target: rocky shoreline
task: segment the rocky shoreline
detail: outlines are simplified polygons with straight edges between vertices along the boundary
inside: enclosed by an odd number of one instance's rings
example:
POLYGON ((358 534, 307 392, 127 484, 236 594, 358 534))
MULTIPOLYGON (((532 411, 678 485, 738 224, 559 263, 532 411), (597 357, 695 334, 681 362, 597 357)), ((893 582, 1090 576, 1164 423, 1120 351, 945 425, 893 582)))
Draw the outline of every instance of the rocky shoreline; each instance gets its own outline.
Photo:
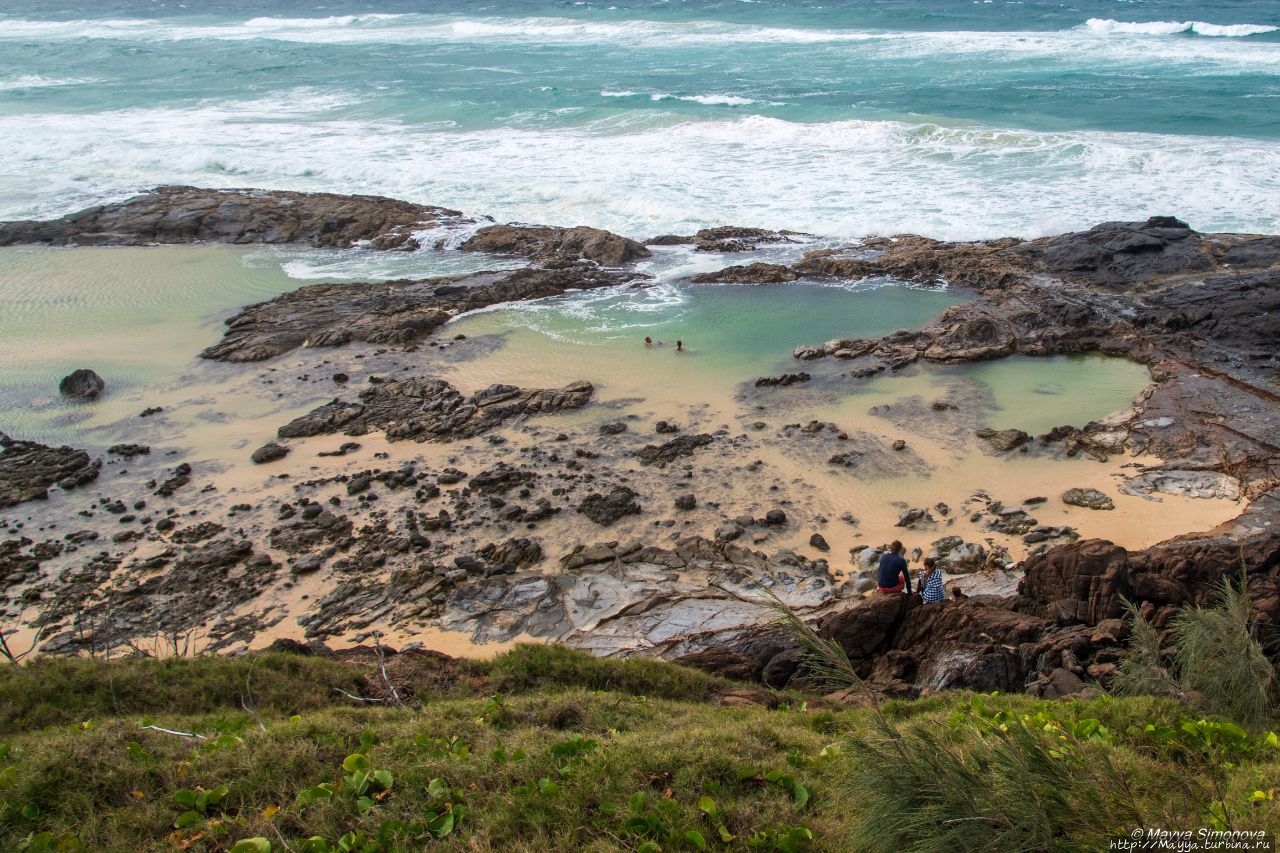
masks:
MULTIPOLYGON (((209 472, 141 445, 114 445, 104 456, 4 438, 0 455, 0 623, 37 637, 43 653, 118 652, 153 636, 199 632, 212 650, 233 650, 274 634, 318 641, 435 629, 465 633, 476 642, 550 637, 603 654, 650 654, 781 686, 799 672, 800 651, 770 627, 762 586, 836 637, 876 688, 895 696, 948 687, 1069 693, 1110 676, 1124 632, 1119 601, 1126 597, 1162 628, 1179 606, 1205 601, 1218 577, 1244 568, 1260 621, 1280 625, 1280 441, 1280 237, 1200 234, 1168 216, 1043 239, 954 244, 904 236, 809 252, 793 263, 749 261, 697 279, 758 284, 880 276, 965 287, 975 295, 926 326, 876 339, 815 342, 793 352, 806 370, 757 379, 744 394, 792 395, 810 382, 811 365, 835 363, 848 386, 928 365, 1087 352, 1120 355, 1149 367, 1153 385, 1125 418, 1066 426, 1034 438, 1017 430, 986 431, 987 452, 1002 456, 1026 451, 1107 459, 1148 454, 1164 460, 1127 478, 1126 494, 1181 494, 1249 501, 1235 521, 1134 552, 1035 520, 1035 501, 1014 508, 976 494, 965 507, 904 507, 901 527, 934 531, 963 509, 972 522, 1033 546, 1015 591, 1013 576, 939 606, 901 597, 862 598, 865 576, 842 580, 825 557, 761 547, 790 524, 786 482, 761 483, 758 500, 778 500, 751 513, 706 496, 715 481, 762 476, 756 455, 769 447, 863 474, 928 467, 908 445, 818 421, 737 436, 692 412, 673 412, 644 435, 627 416, 595 427, 574 414, 603 405, 585 380, 552 390, 497 384, 468 395, 422 369, 424 354, 478 352, 486 342, 437 338, 450 318, 491 305, 594 288, 647 284, 633 264, 651 253, 645 244, 595 229, 491 224, 449 210, 369 197, 168 187, 51 222, 0 223, 0 244, 131 245, 208 241, 410 250, 427 244, 528 259, 527 268, 426 280, 308 286, 242 310, 228 321, 223 340, 200 354, 211 362, 312 370, 317 353, 353 351, 368 370, 356 384, 340 370, 306 380, 340 396, 279 427, 277 440, 253 453, 264 485, 218 490, 209 472), (448 445, 450 455, 426 458, 397 449, 399 439, 448 445)), ((805 236, 750 228, 723 228, 648 242, 743 255, 805 236)), ((957 536, 940 536, 931 545, 951 572, 1008 570, 1000 554, 957 536)), ((913 419, 957 436, 974 430, 952 401, 921 401, 913 419)), ((1064 503, 1105 511, 1105 496, 1081 492, 1064 503)), ((855 569, 871 565, 879 551, 869 546, 852 555, 855 569)), ((819 555, 830 546, 817 530, 808 541, 819 555)))

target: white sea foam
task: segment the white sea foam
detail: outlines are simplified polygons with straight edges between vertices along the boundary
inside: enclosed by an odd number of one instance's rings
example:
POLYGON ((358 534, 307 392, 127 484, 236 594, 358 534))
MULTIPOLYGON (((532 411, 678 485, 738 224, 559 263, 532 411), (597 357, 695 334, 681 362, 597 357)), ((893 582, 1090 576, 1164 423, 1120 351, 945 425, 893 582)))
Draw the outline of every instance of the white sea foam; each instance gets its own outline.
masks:
POLYGON ((699 103, 705 105, 743 106, 757 103, 754 99, 737 96, 721 94, 702 94, 687 96, 674 96, 679 100, 699 103))
POLYGON ((1236 42, 1229 45, 1222 39, 1173 39, 1153 58, 1144 39, 1113 37, 1151 32, 1194 32, 1204 35, 1239 36, 1268 32, 1276 28, 1250 24, 1217 25, 1200 22, 1133 24, 1094 18, 1080 27, 1054 32, 902 31, 778 28, 708 21, 672 22, 637 20, 603 22, 563 18, 480 18, 419 14, 382 15, 372 14, 308 19, 263 17, 223 24, 201 24, 174 19, 133 19, 54 21, 8 19, 0 27, 0 41, 59 41, 93 39, 152 41, 267 39, 318 44, 428 44, 435 43, 608 45, 660 50, 741 45, 830 45, 851 51, 851 56, 877 58, 982 55, 1054 59, 1084 65, 1100 62, 1143 65, 1151 62, 1208 63, 1227 68, 1274 68, 1280 65, 1280 52, 1273 43, 1236 42))
POLYGON ((0 218, 50 217, 160 183, 261 187, 380 194, 492 215, 500 220, 593 225, 640 237, 729 223, 781 228, 842 237, 907 231, 957 239, 1013 234, 1028 236, 1087 227, 1099 221, 1178 213, 1200 229, 1280 232, 1280 141, 1094 132, 1041 132, 891 121, 846 121, 807 125, 758 115, 698 121, 673 116, 630 127, 611 122, 566 129, 433 130, 397 122, 326 119, 328 109, 345 95, 305 89, 250 102, 211 102, 185 108, 123 110, 93 114, 52 113, 0 116, 0 143, 7 155, 0 165, 0 218))
POLYGON ((94 78, 55 78, 38 75, 21 75, 21 76, 5 80, 0 80, 0 91, 15 91, 32 89, 53 88, 83 85, 99 82, 94 78))
POLYGON ((1280 27, 1268 25, 1248 24, 1222 25, 1196 21, 1173 22, 1167 21, 1141 22, 1124 22, 1111 19, 1092 18, 1085 23, 1087 30, 1103 34, 1168 35, 1188 33, 1213 37, 1244 37, 1279 31, 1280 27))
POLYGON ((710 106, 743 106, 758 103, 755 99, 740 96, 714 93, 710 94, 680 95, 663 92, 646 92, 626 90, 604 90, 600 92, 601 97, 618 98, 646 97, 653 102, 669 101, 674 100, 692 102, 710 106))

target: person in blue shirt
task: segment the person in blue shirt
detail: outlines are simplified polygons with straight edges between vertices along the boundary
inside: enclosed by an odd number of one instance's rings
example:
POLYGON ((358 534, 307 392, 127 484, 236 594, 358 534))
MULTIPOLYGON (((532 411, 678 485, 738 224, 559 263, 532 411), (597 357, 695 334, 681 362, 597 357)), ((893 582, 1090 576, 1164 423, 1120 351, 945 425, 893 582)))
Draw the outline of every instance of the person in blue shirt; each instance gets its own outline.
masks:
POLYGON ((909 594, 911 590, 910 576, 906 560, 901 556, 904 549, 903 543, 895 539, 890 545, 888 550, 880 558, 878 570, 878 592, 886 594, 904 592, 909 594))
POLYGON ((924 572, 919 583, 922 598, 925 603, 937 603, 942 602, 945 596, 941 571, 937 566, 937 559, 931 556, 924 559, 924 572))

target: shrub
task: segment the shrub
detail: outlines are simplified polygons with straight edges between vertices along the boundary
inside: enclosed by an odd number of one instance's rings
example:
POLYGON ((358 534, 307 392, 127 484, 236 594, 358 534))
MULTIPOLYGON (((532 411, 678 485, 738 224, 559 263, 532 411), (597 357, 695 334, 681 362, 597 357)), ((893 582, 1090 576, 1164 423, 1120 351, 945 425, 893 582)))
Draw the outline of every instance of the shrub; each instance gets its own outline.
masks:
POLYGON ((1217 603, 1210 607, 1183 607, 1171 624, 1171 647, 1168 655, 1173 667, 1166 667, 1158 633, 1129 605, 1132 634, 1127 652, 1117 671, 1113 691, 1131 695, 1174 695, 1190 697, 1207 712, 1230 718, 1254 730, 1264 725, 1274 710, 1276 671, 1255 636, 1251 619, 1252 609, 1242 581, 1239 587, 1224 579, 1219 590, 1217 603))

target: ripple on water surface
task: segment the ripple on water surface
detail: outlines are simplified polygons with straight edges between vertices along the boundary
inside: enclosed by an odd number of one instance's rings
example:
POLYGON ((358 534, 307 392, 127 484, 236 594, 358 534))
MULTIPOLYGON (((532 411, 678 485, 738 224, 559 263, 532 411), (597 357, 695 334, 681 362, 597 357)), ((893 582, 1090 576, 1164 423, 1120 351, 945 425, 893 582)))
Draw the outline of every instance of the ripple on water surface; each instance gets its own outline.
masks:
POLYGON ((120 392, 171 384, 194 365, 198 352, 221 337, 221 322, 233 309, 294 289, 298 285, 277 268, 245 266, 239 249, 211 246, 49 249, 43 248, 9 248, 0 250, 0 410, 4 413, 0 431, 46 441, 75 442, 94 427, 137 413, 137 396, 120 392), (82 366, 96 370, 108 383, 107 393, 91 406, 62 399, 56 390, 61 377, 82 366))

